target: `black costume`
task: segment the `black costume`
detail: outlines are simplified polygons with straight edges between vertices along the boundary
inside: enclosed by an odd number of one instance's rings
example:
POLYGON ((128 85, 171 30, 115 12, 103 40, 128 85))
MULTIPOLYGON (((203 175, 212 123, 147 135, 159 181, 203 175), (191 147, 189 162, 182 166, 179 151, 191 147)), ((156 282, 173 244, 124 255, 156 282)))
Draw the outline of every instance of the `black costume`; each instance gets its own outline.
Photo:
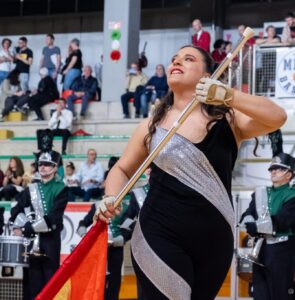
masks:
MULTIPOLYGON (((181 135, 175 134, 153 162, 150 178, 150 189, 142 208, 131 241, 133 260, 136 274, 140 282, 146 300, 170 299, 177 300, 210 300, 214 299, 225 278, 231 263, 233 252, 233 237, 234 215, 231 200, 231 174, 237 154, 237 145, 232 131, 225 117, 215 123, 201 143, 193 144, 181 135)), ((167 131, 158 127, 151 140, 151 149, 155 148, 167 131)))
POLYGON ((60 235, 63 228, 63 215, 68 199, 68 190, 61 181, 54 178, 46 183, 37 183, 31 184, 22 192, 17 197, 17 205, 11 209, 11 217, 10 221, 14 222, 19 213, 28 213, 28 211, 35 211, 34 201, 32 197, 32 191, 39 191, 40 194, 41 204, 44 210, 44 214, 39 222, 32 223, 28 221, 23 228, 23 235, 26 237, 32 237, 34 234, 39 232, 40 238, 40 252, 46 255, 45 256, 37 257, 30 255, 29 260, 29 267, 28 276, 30 293, 30 297, 28 298, 33 300, 49 280, 58 268, 60 263, 61 237, 60 235), (43 228, 38 231, 41 226, 43 228))

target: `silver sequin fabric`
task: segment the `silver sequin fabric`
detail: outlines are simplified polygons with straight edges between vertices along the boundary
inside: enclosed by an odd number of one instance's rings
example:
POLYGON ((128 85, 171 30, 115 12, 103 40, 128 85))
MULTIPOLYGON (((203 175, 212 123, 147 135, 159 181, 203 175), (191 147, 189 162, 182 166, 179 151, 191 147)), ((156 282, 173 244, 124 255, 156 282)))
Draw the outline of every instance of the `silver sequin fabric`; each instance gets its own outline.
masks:
MULTIPOLYGON (((235 220, 233 208, 227 192, 222 182, 212 166, 203 152, 198 149, 195 145, 181 135, 174 134, 171 139, 166 145, 155 159, 154 162, 157 166, 167 173, 176 178, 181 182, 199 193, 207 199, 210 203, 216 207, 226 220, 234 233, 234 224, 235 220)), ((151 149, 155 148, 166 134, 168 130, 158 127, 151 141, 151 149)))
POLYGON ((138 265, 149 279, 158 289, 161 293, 165 295, 168 299, 175 300, 191 300, 191 288, 187 282, 164 262, 153 250, 149 245, 143 235, 140 224, 140 220, 138 220, 135 227, 132 237, 131 246, 133 255, 138 265))
MULTIPOLYGON (((234 227, 234 212, 229 197, 225 188, 219 177, 210 163, 204 154, 188 140, 180 135, 174 134, 170 140, 154 160, 155 164, 164 171, 176 178, 181 182, 198 192, 217 208, 229 224, 233 233, 234 227)), ((133 233, 131 244, 133 255, 138 265, 149 279, 168 299, 177 300, 189 300, 191 297, 191 289, 187 282, 164 262, 153 250, 147 242, 142 232, 140 224, 140 220, 138 220, 133 233)), ((158 127, 152 138, 151 145, 151 149, 155 148, 166 134, 167 130, 158 127)))
POLYGON ((44 208, 43 210, 41 195, 37 183, 34 183, 29 185, 29 189, 31 198, 31 202, 33 207, 36 214, 36 219, 39 219, 44 216, 44 208))

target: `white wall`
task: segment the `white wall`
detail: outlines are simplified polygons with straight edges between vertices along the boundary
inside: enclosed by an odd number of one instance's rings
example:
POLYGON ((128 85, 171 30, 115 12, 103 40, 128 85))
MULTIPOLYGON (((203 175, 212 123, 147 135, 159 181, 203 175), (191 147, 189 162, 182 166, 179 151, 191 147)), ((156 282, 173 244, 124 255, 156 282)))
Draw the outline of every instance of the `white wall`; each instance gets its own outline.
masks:
MULTIPOLYGON (((168 65, 172 57, 179 48, 191 42, 190 32, 190 28, 183 28, 181 29, 151 30, 145 30, 140 32, 140 38, 139 51, 141 52, 143 48, 144 42, 147 42, 146 52, 149 62, 148 67, 143 70, 148 76, 152 76, 154 73, 156 64, 162 63, 166 66, 168 65)), ((67 51, 68 45, 71 39, 76 38, 80 39, 84 65, 88 64, 92 66, 98 61, 100 56, 103 52, 103 32, 94 32, 92 33, 79 33, 59 34, 55 34, 55 44, 61 48, 61 53, 63 60, 67 55, 67 51)), ((28 47, 32 49, 34 53, 34 57, 33 64, 31 68, 31 72, 30 87, 33 88, 37 86, 39 79, 38 73, 40 60, 42 49, 45 44, 45 35, 25 35, 28 39, 28 47)), ((13 42, 13 47, 17 46, 17 43, 19 36, 8 36, 13 42)), ((211 32, 211 28, 207 27, 204 29, 211 32)))

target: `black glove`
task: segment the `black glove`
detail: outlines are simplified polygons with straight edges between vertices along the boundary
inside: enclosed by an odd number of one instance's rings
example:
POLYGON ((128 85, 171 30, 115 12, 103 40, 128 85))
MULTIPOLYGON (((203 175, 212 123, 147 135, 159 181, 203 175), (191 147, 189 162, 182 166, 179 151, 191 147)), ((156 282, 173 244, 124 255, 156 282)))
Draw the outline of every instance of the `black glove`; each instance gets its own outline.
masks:
POLYGON ((32 226, 31 222, 27 222, 22 229, 22 234, 23 232, 24 237, 31 238, 29 237, 34 237, 35 233, 35 232, 32 226))
POLYGON ((245 224, 247 233, 251 236, 254 237, 258 235, 256 222, 248 222, 246 223, 245 224))
POLYGON ((3 232, 4 220, 4 213, 5 209, 4 207, 0 207, 0 234, 1 236, 3 232))

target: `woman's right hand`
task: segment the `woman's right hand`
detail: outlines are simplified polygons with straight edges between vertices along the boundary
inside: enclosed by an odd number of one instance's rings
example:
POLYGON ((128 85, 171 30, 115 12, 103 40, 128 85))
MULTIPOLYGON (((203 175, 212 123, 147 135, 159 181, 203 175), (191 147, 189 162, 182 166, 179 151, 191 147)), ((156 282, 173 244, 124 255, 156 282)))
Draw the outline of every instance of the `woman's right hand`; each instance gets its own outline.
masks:
POLYGON ((105 196, 101 201, 97 202, 96 206, 96 210, 95 214, 93 218, 94 223, 99 219, 102 221, 107 223, 108 224, 110 223, 110 219, 113 218, 121 213, 121 206, 119 206, 115 208, 114 203, 115 205, 115 196, 105 196))

